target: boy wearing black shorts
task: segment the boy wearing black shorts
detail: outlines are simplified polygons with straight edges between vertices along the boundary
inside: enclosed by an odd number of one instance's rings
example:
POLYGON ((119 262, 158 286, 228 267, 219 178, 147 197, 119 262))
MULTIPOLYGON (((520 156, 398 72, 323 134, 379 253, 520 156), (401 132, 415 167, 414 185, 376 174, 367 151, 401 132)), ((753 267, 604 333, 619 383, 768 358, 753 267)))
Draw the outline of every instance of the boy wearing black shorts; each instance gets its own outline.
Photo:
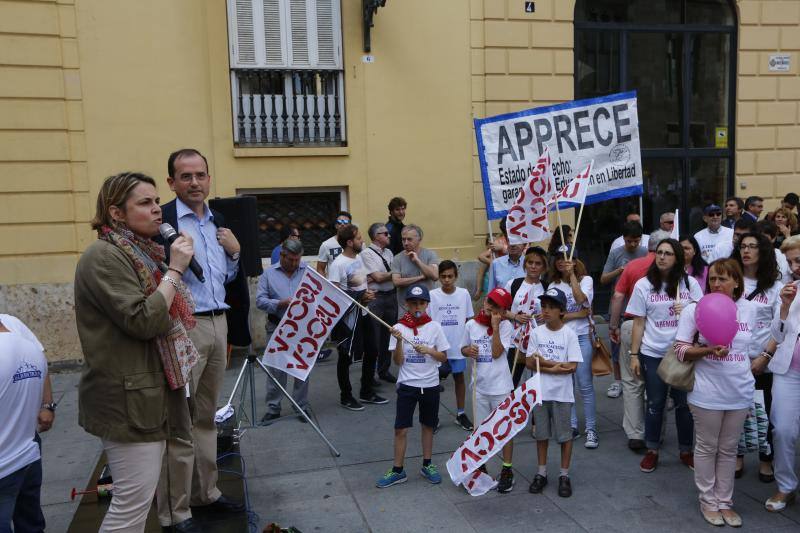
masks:
POLYGON ((431 464, 434 430, 438 423, 439 397, 439 379, 438 366, 447 360, 449 344, 439 323, 432 320, 427 313, 430 296, 428 289, 423 285, 416 284, 409 287, 405 294, 407 312, 393 328, 389 348, 394 362, 400 369, 397 380, 397 397, 394 444, 394 465, 376 483, 377 488, 386 488, 408 480, 403 466, 407 443, 408 430, 413 424, 413 415, 418 403, 422 438, 423 462, 420 474, 435 485, 441 482, 441 477, 435 465, 431 464))

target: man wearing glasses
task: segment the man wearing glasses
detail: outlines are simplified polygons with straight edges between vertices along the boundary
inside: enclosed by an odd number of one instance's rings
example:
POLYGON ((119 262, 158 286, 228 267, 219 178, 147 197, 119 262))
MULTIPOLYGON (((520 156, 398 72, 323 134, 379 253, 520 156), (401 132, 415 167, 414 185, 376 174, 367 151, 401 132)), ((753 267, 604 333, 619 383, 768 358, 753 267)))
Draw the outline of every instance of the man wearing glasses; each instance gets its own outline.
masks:
MULTIPOLYGON (((397 310, 396 289, 392 281, 391 266, 394 256, 390 249, 391 241, 390 233, 384 223, 374 223, 369 228, 367 232, 372 243, 359 254, 368 273, 368 289, 375 291, 375 299, 368 304, 370 311, 379 317, 387 324, 394 324, 398 321, 397 310)), ((396 383, 396 377, 390 372, 391 362, 391 355, 388 349, 389 341, 389 330, 370 317, 367 327, 366 350, 377 355, 377 373, 379 378, 390 383, 396 383)))
POLYGON ((322 243, 319 249, 318 260, 316 266, 317 272, 324 277, 327 277, 327 271, 328 265, 332 264, 335 258, 342 253, 342 248, 337 239, 337 233, 340 228, 350 224, 352 220, 352 215, 346 211, 341 211, 337 213, 334 226, 334 235, 322 243))
POLYGON ((660 216, 659 223, 660 229, 671 233, 673 230, 675 221, 675 217, 674 212, 665 212, 660 216))
POLYGON ((703 219, 707 227, 697 232, 694 236, 698 243, 700 248, 702 257, 708 262, 711 262, 714 248, 719 242, 731 242, 733 238, 733 230, 729 228, 722 226, 722 211, 721 207, 715 204, 709 204, 703 210, 703 219))

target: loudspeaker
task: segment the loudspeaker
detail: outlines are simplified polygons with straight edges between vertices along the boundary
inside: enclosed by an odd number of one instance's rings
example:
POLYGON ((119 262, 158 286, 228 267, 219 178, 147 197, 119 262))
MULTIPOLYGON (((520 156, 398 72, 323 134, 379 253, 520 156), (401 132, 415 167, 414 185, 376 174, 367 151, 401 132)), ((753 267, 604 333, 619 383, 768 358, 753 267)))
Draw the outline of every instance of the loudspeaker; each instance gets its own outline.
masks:
POLYGON ((254 196, 237 196, 228 198, 214 198, 209 201, 210 208, 221 213, 224 218, 225 225, 234 233, 241 246, 240 265, 248 277, 255 277, 260 275, 263 271, 259 250, 257 229, 257 202, 254 196))

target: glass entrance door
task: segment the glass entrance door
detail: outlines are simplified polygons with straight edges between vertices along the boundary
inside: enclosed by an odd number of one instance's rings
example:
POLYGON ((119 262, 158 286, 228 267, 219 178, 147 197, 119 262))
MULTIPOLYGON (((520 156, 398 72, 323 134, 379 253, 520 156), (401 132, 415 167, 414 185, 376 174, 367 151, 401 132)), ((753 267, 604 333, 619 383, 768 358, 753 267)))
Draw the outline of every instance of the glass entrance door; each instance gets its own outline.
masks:
MULTIPOLYGON (((658 230, 660 214, 680 209, 680 230, 682 234, 695 232, 702 227, 701 207, 712 202, 720 204, 733 192, 734 160, 734 110, 736 30, 733 9, 727 0, 577 0, 575 14, 575 98, 589 98, 630 90, 637 92, 644 185, 644 197, 623 198, 585 207, 577 248, 597 282, 612 240, 620 234, 626 214, 642 210, 642 222, 646 233, 658 230)), ((604 310, 613 287, 596 287, 596 310, 604 310)))

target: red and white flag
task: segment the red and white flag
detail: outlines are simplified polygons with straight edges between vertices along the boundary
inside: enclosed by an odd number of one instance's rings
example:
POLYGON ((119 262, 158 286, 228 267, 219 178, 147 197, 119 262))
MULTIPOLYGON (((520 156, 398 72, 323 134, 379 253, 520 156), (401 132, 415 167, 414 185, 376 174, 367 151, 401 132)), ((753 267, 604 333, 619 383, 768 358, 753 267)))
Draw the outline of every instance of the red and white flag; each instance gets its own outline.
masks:
POLYGON ((541 388, 540 374, 536 373, 507 396, 498 406, 473 432, 467 439, 453 454, 446 464, 449 475, 455 485, 463 485, 472 496, 483 495, 497 485, 491 477, 477 470, 482 465, 501 450, 503 446, 527 425, 533 405, 541 404, 540 392, 541 388))
POLYGON ((585 201, 589 189, 591 172, 595 160, 592 160, 587 167, 564 186, 551 200, 552 205, 550 209, 555 209, 557 204, 558 209, 564 209, 576 207, 580 207, 585 201))
POLYGON ((550 235, 549 223, 547 213, 547 205, 551 201, 554 191, 551 178, 549 148, 545 148, 517 196, 514 204, 508 211, 506 226, 509 244, 524 244, 548 239, 550 235))
POLYGON ((306 268, 305 273, 285 313, 264 352, 263 364, 281 370, 294 377, 305 381, 316 362, 319 351, 335 325, 344 315, 353 302, 345 293, 333 285, 311 268, 306 268))
POLYGON ((679 240, 679 211, 677 208, 675 211, 673 228, 671 233, 670 238, 677 240, 679 240))

